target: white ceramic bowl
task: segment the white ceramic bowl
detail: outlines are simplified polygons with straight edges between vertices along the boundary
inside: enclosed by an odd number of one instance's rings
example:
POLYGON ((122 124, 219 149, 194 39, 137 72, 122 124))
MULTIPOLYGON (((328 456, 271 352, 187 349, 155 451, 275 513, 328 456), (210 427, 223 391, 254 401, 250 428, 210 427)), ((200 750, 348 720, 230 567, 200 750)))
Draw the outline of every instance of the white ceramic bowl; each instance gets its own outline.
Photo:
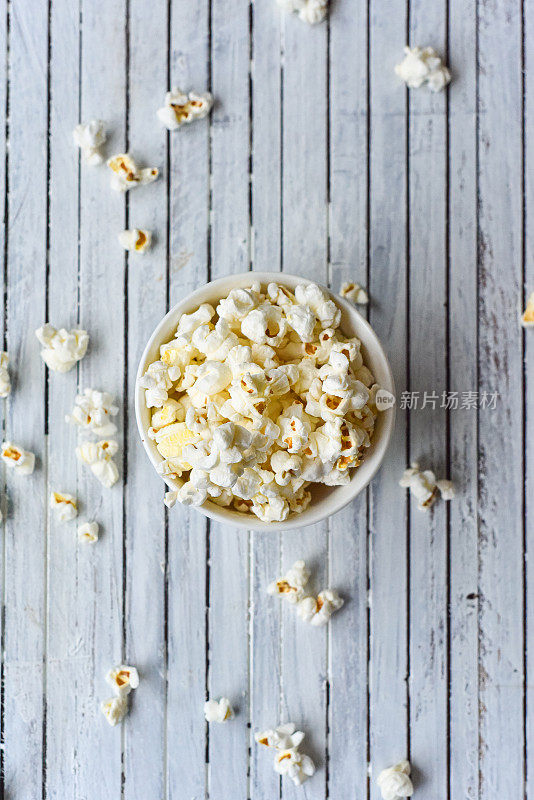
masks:
MULTIPOLYGON (((371 444, 361 465, 353 473, 350 483, 344 486, 328 487, 318 484, 312 486, 312 502, 304 512, 290 515, 286 521, 265 523, 252 514, 243 514, 207 501, 197 509, 207 516, 220 522, 251 530, 279 531, 302 527, 319 522, 338 511, 353 500, 367 485, 378 470, 385 455, 394 424, 395 411, 393 407, 379 413, 371 444)), ((220 299, 227 296, 232 288, 249 286, 253 280, 260 281, 263 287, 270 282, 275 282, 292 290, 300 283, 310 283, 306 278, 283 273, 247 272, 224 277, 211 282, 191 293, 171 309, 158 325, 151 336, 141 358, 137 374, 135 408, 139 432, 145 449, 155 468, 162 460, 155 443, 148 437, 151 415, 145 404, 145 390, 139 387, 139 380, 151 362, 159 359, 159 347, 172 339, 182 314, 194 312, 202 303, 210 303, 215 307, 220 299)), ((376 335, 368 323, 357 311, 352 304, 333 294, 325 287, 321 287, 330 294, 342 311, 342 319, 340 328, 345 335, 358 337, 361 342, 364 361, 381 387, 394 394, 394 384, 388 360, 376 335)), ((165 479, 168 486, 174 490, 182 486, 182 480, 165 479)))

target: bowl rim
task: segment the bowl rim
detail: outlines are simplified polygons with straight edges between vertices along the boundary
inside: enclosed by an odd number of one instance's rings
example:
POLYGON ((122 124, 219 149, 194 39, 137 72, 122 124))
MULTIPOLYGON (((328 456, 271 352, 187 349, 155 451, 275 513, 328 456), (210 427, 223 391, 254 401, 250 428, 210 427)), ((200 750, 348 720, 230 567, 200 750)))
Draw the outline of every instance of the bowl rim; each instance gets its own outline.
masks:
MULTIPOLYGON (((215 295, 220 288, 220 297, 226 296, 230 290, 257 281, 263 284, 274 282, 293 288, 298 284, 316 283, 340 307, 344 315, 357 321, 359 327, 365 331, 365 338, 356 333, 366 350, 370 341, 374 351, 374 359, 380 361, 383 373, 380 386, 395 395, 395 385, 389 361, 379 338, 369 323, 350 302, 337 295, 324 285, 306 277, 283 272, 250 271, 234 273, 210 281, 188 294, 171 308, 155 327, 147 342, 139 361, 135 383, 135 413, 138 430, 143 446, 154 469, 162 460, 153 441, 148 436, 148 428, 142 418, 142 411, 148 412, 145 402, 145 390, 140 387, 139 382, 150 363, 155 360, 152 352, 156 344, 158 357, 160 346, 170 339, 161 335, 173 319, 173 327, 177 327, 179 316, 194 311, 203 303, 211 301, 205 298, 206 293, 215 295)), ((320 510, 324 502, 319 500, 314 510, 313 501, 303 514, 292 514, 283 522, 264 522, 253 515, 249 515, 217 505, 209 501, 194 508, 212 520, 246 530, 258 530, 274 532, 307 527, 328 518, 348 505, 365 489, 381 467, 390 442, 395 422, 396 404, 380 413, 380 435, 376 438, 376 428, 370 450, 359 469, 354 472, 350 483, 342 487, 333 487, 328 497, 335 497, 337 488, 342 489, 355 484, 354 491, 334 502, 330 502, 329 507, 323 514, 320 510), (364 479, 358 482, 357 477, 364 464, 368 467, 364 479)), ((182 484, 169 478, 159 476, 172 491, 182 484)))

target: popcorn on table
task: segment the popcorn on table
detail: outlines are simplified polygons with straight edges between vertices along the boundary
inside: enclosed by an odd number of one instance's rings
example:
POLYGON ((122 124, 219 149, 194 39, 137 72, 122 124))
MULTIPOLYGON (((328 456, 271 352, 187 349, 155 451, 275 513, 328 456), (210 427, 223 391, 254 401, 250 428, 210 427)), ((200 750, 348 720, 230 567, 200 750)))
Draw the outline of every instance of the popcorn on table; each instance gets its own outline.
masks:
POLYGON ((443 89, 451 80, 451 74, 432 47, 423 48, 406 46, 404 50, 405 56, 402 62, 395 66, 395 73, 411 88, 418 88, 426 83, 432 92, 437 92, 443 89))
POLYGON ((78 426, 82 429, 100 437, 114 436, 118 428, 110 419, 117 415, 119 410, 111 394, 92 389, 87 387, 82 394, 76 396, 73 411, 65 417, 66 421, 78 426))
POLYGON ((269 594, 278 596, 284 598, 292 604, 298 603, 304 595, 304 589, 309 579, 311 572, 307 569, 304 560, 297 560, 285 576, 279 578, 268 586, 267 590, 269 594))
POLYGON ((118 450, 118 443, 114 440, 102 440, 98 442, 84 442, 76 448, 76 454, 79 461, 89 467, 104 487, 110 488, 115 484, 118 479, 118 469, 113 459, 118 450))
POLYGON ((410 778, 411 767, 409 762, 405 760, 400 762, 393 766, 382 771, 377 778, 377 783, 381 791, 383 800, 398 800, 401 798, 412 796, 414 790, 412 782, 410 778))
POLYGON ((2 459, 7 466, 14 469, 18 474, 26 476, 33 473, 35 465, 35 457, 34 453, 25 450, 21 447, 11 442, 7 441, 2 443, 1 455, 2 459))
POLYGON ((122 721, 128 710, 128 703, 126 695, 121 694, 111 698, 101 704, 101 709, 106 719, 111 726, 115 726, 122 721))
POLYGON ((128 695, 132 689, 138 688, 139 682, 139 676, 136 668, 128 665, 121 665, 111 669, 106 676, 106 682, 113 688, 115 696, 106 701, 101 704, 101 709, 107 720, 110 725, 114 726, 121 722, 128 710, 128 695))
POLYGON ((157 168, 139 168, 129 153, 124 154, 118 154, 114 156, 107 161, 107 166, 112 170, 111 185, 112 189, 119 192, 124 192, 137 186, 150 183, 157 179, 159 172, 157 168))
POLYGON ((167 506, 179 502, 201 506, 206 500, 253 514, 265 522, 286 520, 290 513, 301 513, 311 501, 310 484, 342 485, 350 482, 351 470, 358 467, 371 441, 377 416, 375 398, 378 387, 363 361, 358 338, 347 338, 340 332, 341 311, 331 297, 315 284, 300 284, 293 292, 273 282, 264 289, 256 281, 247 288, 235 288, 214 307, 207 303, 180 318, 174 339, 160 346, 160 359, 150 364, 140 381, 152 418, 149 432, 162 458, 158 471, 166 480, 183 479, 182 487, 166 494, 167 506))
POLYGON ((427 511, 433 504, 437 498, 439 492, 443 500, 448 501, 454 498, 455 494, 455 488, 451 481, 446 479, 436 480, 435 474, 429 470, 421 471, 420 466, 418 462, 412 462, 411 467, 405 471, 399 483, 401 487, 409 489, 414 498, 418 500, 418 510, 427 511))
POLYGON ((102 163, 103 159, 100 148, 106 140, 106 135, 104 127, 104 123, 100 120, 91 120, 90 122, 78 124, 73 131, 73 138, 76 145, 80 148, 84 161, 89 165, 94 166, 102 163))
POLYGON ((327 624, 332 614, 343 606, 344 601, 334 589, 324 589, 316 598, 312 596, 305 597, 300 600, 297 605, 297 613, 300 618, 314 626, 322 626, 327 624))
POLYGON ((166 93, 164 106, 157 111, 158 118, 168 130, 176 130, 184 124, 193 122, 194 120, 204 118, 211 110, 213 103, 212 95, 208 92, 200 94, 193 92, 186 93, 176 88, 166 93))
POLYGON ((99 536, 99 524, 95 521, 90 522, 86 522, 79 525, 77 531, 79 540, 84 543, 94 543, 98 540, 99 536))
POLYGON ((118 235, 118 241, 125 250, 142 253, 146 252, 149 248, 151 244, 151 239, 152 235, 150 231, 139 229, 131 229, 122 231, 118 235))
POLYGON ((534 291, 529 297, 524 311, 521 318, 521 323, 523 327, 534 327, 534 291))
POLYGON ((225 697, 221 697, 220 700, 207 700, 204 706, 204 712, 206 721, 210 723, 214 722, 219 723, 224 723, 230 720, 234 717, 234 712, 229 700, 225 697))
POLYGON ((358 304, 365 305, 370 301, 367 293, 359 284, 352 282, 344 282, 341 286, 340 295, 344 298, 358 304))
POLYGON ((73 520, 77 515, 78 511, 76 498, 69 494, 63 494, 52 490, 50 498, 50 508, 55 510, 58 521, 64 522, 73 520))
POLYGON ((301 731, 296 731, 296 726, 292 723, 287 723, 276 728, 256 733, 254 738, 257 743, 275 750, 274 770, 281 775, 286 775, 292 779, 295 785, 300 786, 315 773, 315 765, 310 757, 300 752, 299 747, 306 735, 301 731))
POLYGON ((278 4, 286 11, 292 13, 297 13, 300 19, 310 24, 317 24, 325 19, 328 9, 328 0, 277 0, 278 4))
POLYGON ((8 396, 11 390, 11 385, 10 376, 8 371, 9 359, 8 353, 4 351, 0 351, 0 398, 4 398, 8 396))
POLYGON ((46 364, 51 370, 63 373, 68 371, 85 356, 90 338, 84 329, 73 329, 69 331, 62 328, 58 330, 48 323, 34 331, 36 336, 42 346, 41 355, 46 364))

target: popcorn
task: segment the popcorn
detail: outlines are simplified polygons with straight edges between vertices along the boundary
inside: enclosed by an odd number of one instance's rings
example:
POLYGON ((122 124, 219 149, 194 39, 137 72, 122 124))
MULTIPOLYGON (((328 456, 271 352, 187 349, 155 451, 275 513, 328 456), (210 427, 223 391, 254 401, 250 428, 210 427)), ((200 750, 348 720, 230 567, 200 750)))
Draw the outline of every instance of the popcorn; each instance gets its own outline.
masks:
POLYGON ((534 291, 528 298, 525 310, 522 315, 521 320, 522 326, 526 328, 530 327, 534 327, 534 291))
POLYGON ((285 598, 292 604, 297 604, 302 598, 304 594, 304 589, 310 577, 310 572, 306 567, 304 560, 297 560, 284 576, 279 578, 268 586, 267 591, 269 594, 285 598))
POLYGON ((118 239, 120 244, 125 250, 143 253, 147 251, 151 244, 151 239, 152 235, 150 231, 139 229, 131 229, 129 230, 124 230, 118 234, 118 239))
POLYGON ((213 104, 213 99, 210 93, 199 94, 192 92, 186 94, 177 88, 165 94, 165 105, 157 111, 157 117, 168 130, 176 130, 181 127, 184 123, 191 123, 196 119, 200 119, 205 117, 211 109, 213 104))
POLYGON ((280 750, 297 749, 305 737, 304 732, 295 730, 296 726, 291 723, 286 723, 274 729, 269 729, 263 732, 257 732, 255 735, 255 741, 259 744, 280 750))
POLYGON ((369 300, 367 293, 359 284, 350 282, 344 282, 341 287, 340 294, 342 297, 355 303, 356 304, 367 304, 369 300))
POLYGON ((97 522, 93 521, 91 522, 86 522, 79 525, 77 530, 79 541, 86 543, 94 543, 98 540, 99 530, 99 526, 97 522))
POLYGON ((451 500, 455 495, 454 485, 448 480, 444 480, 436 481, 435 474, 429 470, 421 471, 420 466, 418 462, 412 462, 411 467, 404 472, 399 484, 401 487, 409 489, 414 498, 418 500, 418 510, 427 511, 434 503, 438 495, 438 490, 443 500, 451 500))
POLYGON ((3 351, 0 351, 0 397, 4 398, 8 396, 11 390, 11 383, 8 370, 9 358, 7 352, 3 351))
POLYGON ((265 523, 285 521, 291 513, 302 513, 311 501, 310 481, 336 486, 349 482, 371 442, 377 415, 375 379, 363 362, 358 338, 347 339, 339 330, 341 311, 325 290, 314 284, 301 284, 293 292, 273 282, 264 291, 257 281, 249 286, 232 290, 215 305, 203 304, 192 313, 180 316, 174 339, 160 346, 160 358, 149 365, 140 382, 153 417, 149 433, 162 459, 156 470, 169 482, 182 478, 183 484, 166 493, 165 504, 170 508, 177 502, 198 506, 209 500, 223 506, 231 506, 241 513, 253 513, 265 523))
POLYGON ((7 441, 2 443, 1 454, 2 459, 7 466, 14 469, 18 474, 26 476, 33 473, 35 465, 35 456, 31 451, 26 451, 21 447, 11 442, 7 441))
POLYGON ((106 676, 106 681, 115 691, 117 695, 128 695, 132 689, 138 688, 139 682, 139 677, 137 668, 125 665, 121 665, 111 669, 106 676))
POLYGON ((412 782, 410 778, 411 767, 409 761, 401 761, 394 766, 381 771, 377 779, 377 783, 381 791, 383 800, 399 800, 400 798, 412 796, 414 790, 412 782))
POLYGON ((305 621, 315 626, 322 626, 327 624, 332 614, 343 606, 344 601, 335 590, 329 589, 325 589, 315 598, 310 596, 303 598, 298 602, 297 609, 298 616, 305 621))
POLYGON ((328 0, 277 0, 279 6, 281 6, 285 11, 297 13, 300 19, 311 24, 316 24, 324 20, 326 16, 328 8, 328 0))
POLYGON ((114 403, 112 395, 89 388, 86 388, 82 394, 76 396, 74 409, 70 415, 66 415, 65 419, 69 423, 77 425, 84 430, 88 431, 99 437, 108 437, 116 434, 117 428, 110 418, 117 415, 119 409, 114 403))
POLYGON ((85 355, 88 347, 89 337, 86 331, 82 329, 73 329, 69 332, 64 328, 57 330, 51 325, 47 323, 35 331, 35 335, 43 347, 40 354, 49 369, 59 372, 67 372, 85 355))
POLYGON ((88 165, 94 166, 102 163, 103 159, 100 148, 106 140, 106 134, 104 128, 104 123, 100 120, 92 120, 88 123, 82 123, 77 125, 73 131, 73 137, 75 145, 79 147, 81 151, 83 159, 88 165))
POLYGON ((75 497, 69 494, 63 494, 53 491, 50 497, 50 508, 55 510, 57 518, 60 522, 70 521, 76 517, 78 512, 77 507, 77 502, 75 497))
POLYGON ((275 771, 281 775, 286 775, 291 778, 293 782, 296 786, 300 786, 310 777, 315 773, 315 767, 314 763, 310 757, 302 753, 297 749, 292 749, 282 750, 277 752, 275 757, 274 766, 275 771))
POLYGON ((112 171, 111 186, 115 191, 124 192, 134 187, 144 184, 150 183, 157 179, 159 172, 157 168, 144 168, 140 169, 130 155, 126 154, 118 154, 114 156, 107 161, 107 165, 112 171))
POLYGON ((112 457, 118 452, 118 443, 114 440, 102 440, 98 442, 85 442, 76 448, 76 454, 78 459, 87 466, 88 466, 104 487, 110 488, 115 484, 118 479, 118 469, 112 457))
POLYGON ((101 704, 101 709, 108 722, 111 726, 115 726, 122 721, 128 710, 128 703, 125 695, 119 695, 110 699, 109 699, 101 704))
POLYGON ((213 700, 209 700, 205 703, 204 708, 205 719, 209 723, 213 722, 224 723, 230 720, 234 717, 234 712, 228 699, 222 696, 219 701, 213 700))
POLYGON ((429 47, 423 48, 406 46, 404 49, 405 57, 401 63, 395 66, 395 73, 406 83, 409 88, 418 88, 426 82, 433 93, 441 90, 451 81, 450 71, 445 67, 433 48, 429 47))

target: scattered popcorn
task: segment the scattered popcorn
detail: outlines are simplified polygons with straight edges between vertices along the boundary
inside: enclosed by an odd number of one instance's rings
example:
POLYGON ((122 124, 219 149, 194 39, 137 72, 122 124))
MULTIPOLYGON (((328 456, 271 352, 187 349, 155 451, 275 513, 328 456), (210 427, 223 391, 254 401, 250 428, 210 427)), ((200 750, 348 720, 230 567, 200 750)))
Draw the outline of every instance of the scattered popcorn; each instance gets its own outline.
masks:
POLYGON ((92 166, 102 163, 103 159, 100 148, 106 140, 106 135, 104 127, 104 123, 100 120, 92 120, 88 123, 82 124, 78 124, 73 131, 73 138, 76 145, 80 148, 84 161, 88 164, 92 166))
POLYGON ((128 710, 128 703, 126 695, 121 694, 109 699, 101 704, 102 713, 105 715, 106 719, 111 726, 115 726, 122 721, 128 710))
POLYGON ((432 92, 439 92, 451 81, 450 71, 445 67, 433 48, 429 47, 423 48, 406 46, 404 49, 405 57, 401 63, 395 66, 395 73, 411 88, 418 88, 426 82, 432 92))
POLYGON ((304 594, 304 588, 310 578, 310 573, 303 560, 298 560, 293 565, 291 569, 283 577, 279 578, 268 586, 267 590, 269 594, 285 598, 292 604, 298 603, 302 598, 304 594))
POLYGON ((439 491, 443 500, 451 500, 455 495, 454 485, 448 480, 442 480, 436 481, 435 475, 431 470, 421 471, 419 462, 412 462, 411 467, 405 471, 399 483, 401 487, 409 489, 414 498, 418 500, 418 509, 424 511, 428 510, 432 506, 436 499, 439 491))
POLYGON ((31 451, 26 451, 21 447, 11 442, 6 441, 2 444, 1 455, 2 459, 6 465, 15 470, 18 474, 25 475, 29 475, 33 473, 35 465, 35 456, 31 451))
POLYGON ((228 721, 234 717, 234 712, 228 699, 222 696, 219 701, 211 700, 206 701, 204 708, 205 720, 210 723, 212 722, 223 723, 228 721))
POLYGON ((11 383, 8 370, 9 360, 8 354, 4 351, 0 351, 0 397, 4 398, 8 396, 11 390, 11 383))
POLYGON ((314 284, 299 284, 293 292, 273 282, 263 289, 258 281, 248 287, 234 289, 214 307, 207 303, 180 318, 174 338, 160 347, 159 359, 149 365, 139 384, 145 391, 146 406, 153 410, 149 433, 163 459, 157 471, 169 482, 182 478, 183 484, 166 493, 165 502, 169 508, 176 502, 201 506, 207 500, 246 513, 252 513, 265 523, 283 521, 292 513, 302 513, 313 499, 309 484, 342 485, 350 482, 352 470, 358 467, 371 443, 378 411, 375 402, 377 386, 369 369, 364 365, 358 338, 347 338, 340 332, 341 311, 326 291, 314 284))
POLYGON ((153 182, 158 176, 159 172, 157 168, 139 168, 130 155, 128 153, 115 155, 107 161, 107 165, 112 171, 111 186, 115 191, 124 192, 134 187, 153 182))
POLYGON ((43 347, 40 354, 49 369, 63 373, 68 371, 85 356, 88 347, 89 337, 86 331, 82 329, 72 329, 70 332, 63 328, 58 330, 48 323, 35 331, 35 335, 43 347))
POLYGON ((297 608, 297 612, 300 618, 314 626, 322 626, 327 624, 332 614, 343 606, 344 601, 335 590, 329 589, 325 589, 315 598, 311 596, 302 598, 298 603, 297 608))
POLYGON ((357 304, 365 305, 370 301, 367 293, 359 284, 350 282, 344 282, 341 287, 340 294, 344 298, 349 300, 357 304))
POLYGON ((278 4, 286 11, 292 13, 297 13, 300 19, 311 24, 316 24, 324 20, 326 16, 328 8, 328 0, 277 0, 278 4))
POLYGON ((528 298, 525 310, 521 318, 521 323, 523 327, 534 327, 534 291, 528 298))
POLYGON ((383 800, 398 800, 401 798, 412 796, 414 790, 412 782, 410 778, 411 767, 409 761, 401 761, 394 766, 383 770, 379 775, 377 779, 377 783, 381 791, 383 800))
POLYGON ((290 778, 296 786, 300 786, 310 777, 314 775, 315 771, 315 766, 313 760, 308 756, 302 753, 297 749, 290 749, 286 750, 282 750, 276 753, 274 763, 274 770, 281 775, 286 775, 290 778))
POLYGON ((52 491, 50 498, 50 508, 55 510, 57 518, 60 522, 72 521, 78 514, 76 498, 69 494, 63 494, 52 491))
POLYGON ((194 92, 187 94, 178 89, 174 89, 165 95, 165 105, 157 111, 158 118, 168 130, 176 130, 181 127, 184 123, 191 123, 196 119, 200 119, 207 116, 213 105, 213 99, 210 93, 198 94, 194 92))
POLYGON ((263 732, 259 732, 255 734, 255 741, 259 744, 280 750, 297 749, 306 735, 301 731, 296 731, 296 726, 291 723, 286 723, 274 729, 269 729, 263 732))
POLYGON ((93 521, 91 522, 86 522, 79 525, 77 531, 79 540, 85 543, 94 543, 98 540, 99 536, 99 526, 97 522, 93 521))
POLYGON ((132 689, 136 689, 139 684, 139 677, 137 668, 125 665, 121 665, 111 669, 106 676, 106 681, 115 691, 117 695, 128 695, 132 689))
POLYGON ((143 253, 147 251, 151 244, 151 232, 147 230, 135 229, 121 231, 118 235, 119 242, 125 250, 143 253))
POLYGON ((102 440, 98 442, 85 442, 76 448, 76 454, 78 459, 83 463, 88 466, 104 487, 110 488, 115 484, 118 479, 118 469, 112 458, 118 452, 118 443, 114 440, 102 440))
POLYGON ((119 410, 115 404, 112 395, 89 388, 86 388, 82 394, 76 396, 74 409, 71 414, 65 417, 67 422, 77 425, 84 430, 88 431, 99 437, 108 437, 116 434, 117 428, 110 418, 117 415, 119 410))

